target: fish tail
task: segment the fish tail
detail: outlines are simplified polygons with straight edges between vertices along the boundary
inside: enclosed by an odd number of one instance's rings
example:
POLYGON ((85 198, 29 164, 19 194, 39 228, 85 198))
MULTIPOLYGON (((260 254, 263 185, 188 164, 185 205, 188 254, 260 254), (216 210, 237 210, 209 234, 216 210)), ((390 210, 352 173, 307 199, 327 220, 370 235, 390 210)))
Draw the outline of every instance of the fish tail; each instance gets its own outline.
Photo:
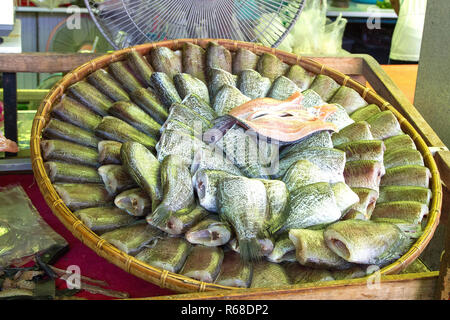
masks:
POLYGON ((152 224, 157 225, 164 225, 169 219, 172 213, 172 212, 167 206, 162 203, 156 207, 156 208, 151 216, 151 218, 152 224))
POLYGON ((262 258, 261 246, 255 237, 250 239, 239 240, 239 247, 241 259, 246 262, 257 261, 258 261, 262 258))

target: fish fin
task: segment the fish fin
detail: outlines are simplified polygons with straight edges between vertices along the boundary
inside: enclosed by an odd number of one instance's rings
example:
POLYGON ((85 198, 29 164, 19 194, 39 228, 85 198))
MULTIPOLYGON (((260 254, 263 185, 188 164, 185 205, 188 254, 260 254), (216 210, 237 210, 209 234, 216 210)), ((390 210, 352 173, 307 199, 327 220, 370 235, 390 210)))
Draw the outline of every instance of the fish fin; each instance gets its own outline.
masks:
POLYGON ((172 211, 165 205, 161 203, 156 208, 151 216, 151 220, 153 225, 160 226, 166 224, 170 217, 172 213, 172 211))
POLYGON ((255 237, 250 239, 239 240, 239 247, 241 259, 245 262, 257 261, 261 260, 262 257, 261 246, 255 237))

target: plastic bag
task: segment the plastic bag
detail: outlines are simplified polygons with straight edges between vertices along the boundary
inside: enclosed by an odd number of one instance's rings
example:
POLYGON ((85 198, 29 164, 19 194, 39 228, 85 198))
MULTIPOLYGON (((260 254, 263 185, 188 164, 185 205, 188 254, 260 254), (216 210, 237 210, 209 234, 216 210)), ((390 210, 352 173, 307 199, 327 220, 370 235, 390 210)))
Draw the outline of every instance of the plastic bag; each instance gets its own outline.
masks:
POLYGON ((63 4, 68 4, 72 2, 69 0, 32 0, 32 1, 36 6, 41 7, 51 8, 50 9, 56 8, 63 4))
POLYGON ((52 229, 47 224, 41 217, 22 187, 20 186, 8 186, 0 189, 0 266, 5 267, 11 264, 13 260, 23 258, 45 250, 56 244, 61 245, 67 245, 66 241, 52 229))
POLYGON ((3 135, 0 131, 0 152, 8 152, 15 153, 19 152, 17 143, 3 136, 3 135))

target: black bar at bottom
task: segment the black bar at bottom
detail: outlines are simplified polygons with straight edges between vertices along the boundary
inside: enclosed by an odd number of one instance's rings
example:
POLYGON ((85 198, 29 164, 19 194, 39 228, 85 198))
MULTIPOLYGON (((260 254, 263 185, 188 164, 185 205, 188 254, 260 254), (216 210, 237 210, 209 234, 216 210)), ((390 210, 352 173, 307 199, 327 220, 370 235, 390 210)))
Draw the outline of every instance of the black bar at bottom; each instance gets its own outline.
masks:
MULTIPOLYGON (((18 143, 17 115, 17 86, 16 73, 3 73, 4 105, 4 125, 5 137, 17 143, 18 143)), ((16 156, 16 153, 10 153, 5 153, 6 157, 16 156)))

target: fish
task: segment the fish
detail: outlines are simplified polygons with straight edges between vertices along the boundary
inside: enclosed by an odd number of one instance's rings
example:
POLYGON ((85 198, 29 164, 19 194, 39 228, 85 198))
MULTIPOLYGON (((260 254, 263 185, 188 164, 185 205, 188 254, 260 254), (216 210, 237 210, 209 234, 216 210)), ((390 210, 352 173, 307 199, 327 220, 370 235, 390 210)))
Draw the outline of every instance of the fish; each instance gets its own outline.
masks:
POLYGON ((328 76, 321 74, 320 74, 316 76, 309 89, 313 90, 318 94, 319 94, 324 101, 330 101, 331 99, 339 89, 341 87, 335 80, 328 76))
POLYGON ((241 71, 250 69, 255 71, 259 57, 259 56, 251 51, 243 48, 239 48, 235 53, 235 54, 232 60, 232 73, 238 75, 239 75, 241 71))
POLYGON ((289 232, 285 232, 278 236, 274 244, 273 250, 271 252, 266 258, 269 261, 276 263, 298 261, 296 260, 295 251, 296 249, 294 244, 289 237, 289 232))
POLYGON ((42 134, 44 138, 49 139, 59 139, 78 144, 84 146, 89 147, 96 148, 98 143, 100 139, 94 135, 94 133, 80 128, 69 123, 59 120, 55 118, 51 118, 43 130, 42 134))
POLYGON ((329 183, 324 182, 319 182, 298 188, 291 192, 287 212, 287 220, 279 230, 278 233, 291 229, 301 229, 311 227, 317 225, 331 223, 341 218, 341 212, 338 206, 337 206, 333 191, 329 183))
POLYGON ((305 267, 301 265, 297 262, 291 262, 284 265, 286 271, 292 284, 296 284, 311 283, 329 281, 335 280, 330 271, 323 269, 317 269, 305 267))
POLYGON ((92 167, 79 164, 68 163, 56 161, 47 161, 44 163, 44 167, 49 178, 52 183, 58 182, 77 183, 102 183, 102 179, 97 172, 97 169, 92 167))
POLYGON ((211 122, 202 116, 191 109, 179 103, 173 103, 170 109, 169 115, 166 122, 161 128, 161 132, 167 129, 167 124, 171 121, 175 120, 182 123, 191 128, 192 128, 193 132, 200 134, 206 130, 211 127, 211 122))
POLYGON ((172 214, 164 226, 160 226, 159 228, 171 235, 179 235, 186 232, 200 221, 204 221, 203 219, 211 213, 202 207, 197 205, 194 209, 187 213, 181 212, 177 212, 172 214))
POLYGON ((331 138, 334 146, 338 146, 342 144, 351 142, 355 141, 366 140, 381 140, 374 138, 370 129, 370 125, 364 121, 359 121, 361 122, 356 122, 344 128, 336 133, 332 134, 331 138))
POLYGON ((96 127, 95 132, 96 135, 104 140, 112 140, 124 143, 130 141, 139 143, 143 145, 153 151, 157 142, 153 137, 149 136, 138 130, 126 122, 116 117, 111 116, 107 116, 103 118, 101 123, 96 127))
POLYGON ((361 96, 358 92, 351 88, 345 86, 341 86, 335 93, 330 100, 329 103, 339 104, 339 105, 343 106, 348 114, 352 114, 355 111, 368 105, 368 104, 361 96))
POLYGON ((115 196, 123 191, 136 187, 136 182, 132 178, 127 171, 122 165, 114 164, 107 164, 109 165, 104 165, 98 168, 98 173, 101 177, 106 188, 111 195, 115 196))
POLYGON ((260 259, 262 255, 260 244, 258 243, 257 239, 262 237, 265 232, 265 222, 267 218, 267 201, 266 190, 264 184, 258 180, 235 176, 223 179, 219 183, 217 196, 218 200, 219 218, 226 221, 234 228, 239 245, 241 257, 245 261, 256 261, 260 259))
POLYGON ((365 121, 372 116, 376 114, 381 112, 380 108, 376 105, 374 104, 370 104, 368 105, 360 108, 354 111, 350 114, 350 118, 354 120, 356 122, 365 121))
POLYGON ((182 62, 183 72, 187 73, 197 78, 206 83, 206 51, 201 47, 192 43, 187 42, 183 44, 182 51, 182 62))
POLYGON ((75 100, 65 95, 57 104, 55 104, 51 111, 52 115, 64 121, 88 131, 93 132, 95 128, 101 121, 102 117, 91 110, 82 104, 75 100))
POLYGON ((209 75, 209 71, 214 68, 222 69, 230 73, 232 72, 232 56, 230 51, 223 46, 214 41, 210 41, 207 46, 206 51, 206 69, 209 75))
POLYGON ((224 256, 222 248, 218 247, 209 247, 201 245, 195 245, 190 252, 181 270, 180 269, 180 274, 197 280, 209 283, 213 283, 219 273, 222 262, 224 256))
POLYGON ((376 203, 377 203, 379 195, 377 191, 372 189, 366 188, 352 188, 353 192, 357 194, 359 198, 359 202, 353 205, 352 207, 346 215, 344 215, 343 219, 358 218, 365 220, 369 220, 371 216, 376 203))
POLYGON ((70 183, 54 183, 53 186, 63 201, 66 206, 72 211, 91 207, 106 206, 111 202, 112 198, 106 189, 103 184, 70 183))
POLYGON ((243 262, 240 257, 239 253, 230 250, 225 252, 220 269, 220 271, 214 283, 219 285, 235 287, 242 288, 248 288, 252 277, 252 265, 248 263, 243 262))
POLYGON ((142 88, 137 90, 130 94, 130 97, 132 101, 148 114, 157 122, 161 125, 165 122, 168 116, 168 110, 159 100, 155 93, 150 90, 145 88, 142 88))
POLYGON ((180 73, 173 76, 173 80, 176 88, 181 99, 184 99, 187 95, 191 94, 195 94, 205 101, 208 104, 210 104, 208 87, 204 82, 198 79, 187 73, 180 73))
POLYGON ((344 170, 346 163, 345 153, 340 150, 332 148, 311 147, 289 155, 287 155, 280 160, 279 165, 279 172, 272 176, 275 178, 282 177, 292 164, 300 160, 307 160, 319 167, 322 172, 328 176, 328 182, 332 183, 343 182, 344 180, 344 170))
POLYGON ((147 221, 151 221, 152 224, 158 226, 166 223, 173 214, 177 213, 181 214, 188 213, 194 209, 196 205, 193 186, 189 168, 183 160, 182 158, 175 155, 170 155, 165 157, 160 166, 160 178, 162 190, 162 198, 161 202, 153 211, 152 215, 147 217, 147 221))
POLYGON ((342 214, 343 217, 347 211, 354 205, 360 202, 359 196, 345 183, 343 182, 339 182, 332 185, 332 189, 334 196, 336 200, 336 203, 342 214))
POLYGON ((300 91, 304 91, 308 89, 314 80, 315 78, 315 74, 308 71, 299 65, 292 65, 286 74, 286 77, 292 81, 296 84, 300 91))
POLYGON ((370 217, 365 213, 357 210, 351 209, 346 213, 342 219, 343 220, 357 219, 362 220, 370 220, 370 217))
POLYGON ((183 105, 189 108, 193 111, 199 114, 206 119, 211 122, 218 117, 216 113, 206 101, 205 101, 197 95, 195 94, 190 94, 186 96, 185 96, 181 103, 183 105))
POLYGON ((98 143, 98 162, 103 165, 110 164, 121 164, 120 151, 122 144, 121 142, 110 140, 103 140, 98 143))
POLYGON ((284 268, 279 264, 263 260, 259 262, 253 264, 253 274, 250 286, 250 288, 271 288, 285 286, 290 285, 290 281, 288 277, 284 268))
POLYGON ((422 156, 420 152, 416 150, 408 148, 401 148, 388 152, 384 156, 384 165, 386 169, 397 167, 405 165, 413 165, 424 166, 424 161, 422 156))
POLYGON ((290 193, 299 188, 307 185, 316 183, 321 182, 328 182, 329 178, 319 167, 307 160, 298 160, 291 165, 282 178, 282 180, 285 184, 290 193))
POLYGON ((406 166, 401 166, 387 169, 385 174, 382 178, 380 182, 380 186, 414 186, 428 188, 429 186, 429 181, 431 177, 431 173, 429 169, 424 166, 412 165, 404 165, 406 166))
POLYGON ((237 85, 238 76, 219 68, 210 68, 209 71, 209 76, 208 87, 210 98, 211 103, 214 103, 215 98, 224 85, 228 85, 232 87, 236 87, 237 85))
POLYGON ((42 156, 45 161, 59 161, 90 166, 93 167, 97 167, 101 164, 98 163, 99 155, 96 149, 84 146, 78 144, 63 140, 41 140, 40 146, 42 152, 42 156))
POLYGON ((150 80, 155 93, 158 99, 166 109, 169 109, 172 104, 176 102, 181 102, 182 100, 175 86, 172 81, 172 79, 168 74, 160 72, 154 72, 151 77, 150 80))
POLYGON ((385 139, 384 142, 386 149, 385 153, 390 153, 388 152, 394 151, 398 149, 402 149, 407 148, 415 150, 417 149, 415 144, 413 140, 409 135, 405 134, 402 134, 395 136, 385 139))
MULTIPOLYGON (((272 237, 266 237, 261 239, 257 239, 258 244, 259 244, 261 255, 264 257, 266 257, 273 251, 274 247, 274 241, 272 237)), ((234 237, 227 244, 230 249, 240 254, 240 250, 239 243, 238 239, 234 237)))
POLYGON ((383 140, 403 133, 401 129, 400 124, 394 114, 390 110, 386 110, 376 114, 372 116, 366 120, 370 126, 370 130, 374 139, 379 140, 383 140))
POLYGON ((113 102, 109 97, 105 95, 101 92, 95 87, 89 83, 85 81, 78 81, 67 88, 66 90, 69 96, 74 98, 97 114, 101 116, 107 116, 107 111, 113 102))
POLYGON ((268 53, 263 53, 259 58, 256 66, 256 70, 264 77, 268 78, 273 82, 277 78, 285 74, 288 70, 291 67, 276 56, 272 54, 268 53))
POLYGON ((251 69, 246 70, 242 70, 239 75, 237 83, 237 88, 245 95, 253 99, 265 97, 268 93, 271 87, 271 82, 269 78, 263 77, 256 71, 251 69))
POLYGON ((352 188, 367 188, 372 189, 378 192, 381 178, 384 173, 384 169, 382 163, 372 160, 359 160, 353 161, 346 162, 344 172, 345 183, 352 188))
POLYGON ((422 221, 424 216, 428 214, 429 210, 427 205, 419 202, 413 201, 393 201, 391 202, 377 203, 372 213, 371 220, 376 220, 380 218, 385 218, 402 220, 412 224, 420 224, 422 221))
POLYGON ((110 115, 120 119, 126 122, 141 132, 154 138, 159 138, 159 130, 161 129, 161 125, 139 107, 133 103, 129 101, 120 101, 115 103, 109 108, 108 112, 110 115))
POLYGON ((145 248, 138 253, 135 258, 154 267, 169 271, 175 273, 179 272, 185 262, 188 255, 191 249, 191 244, 181 237, 166 237, 168 238, 158 239, 156 243, 150 248, 145 248))
POLYGON ((198 170, 218 170, 227 172, 231 174, 238 175, 242 175, 240 171, 223 153, 223 151, 217 148, 205 148, 197 151, 194 156, 191 166, 191 175, 195 175, 198 170))
POLYGON ((220 116, 228 114, 232 109, 245 103, 251 100, 251 98, 246 96, 242 94, 240 90, 235 87, 225 84, 221 88, 217 93, 214 99, 213 108, 218 115, 220 116))
POLYGON ((385 153, 385 148, 384 144, 382 140, 361 140, 357 141, 353 141, 341 144, 334 148, 344 151, 346 154, 346 161, 369 160, 383 162, 384 157, 385 153))
POLYGON ((153 246, 155 242, 163 237, 163 232, 156 228, 148 224, 144 221, 141 220, 137 222, 102 234, 101 238, 107 241, 111 244, 127 254, 134 255, 147 246, 153 246))
POLYGON ((354 123, 354 120, 351 119, 344 108, 341 105, 337 104, 331 104, 336 107, 336 111, 325 118, 323 119, 327 122, 334 124, 337 128, 339 130, 343 129, 348 126, 354 123))
POLYGON ((303 98, 301 104, 303 106, 306 108, 311 108, 316 106, 320 106, 326 104, 326 103, 318 93, 311 89, 308 89, 302 92, 303 98))
POLYGON ((344 270, 335 270, 331 272, 332 275, 335 280, 353 279, 358 278, 362 278, 366 276, 366 271, 358 265, 356 265, 344 270))
POLYGON ((123 165, 125 169, 138 186, 145 191, 150 198, 152 205, 152 211, 155 209, 162 199, 162 193, 160 177, 160 168, 161 164, 145 146, 135 142, 127 142, 122 145, 120 154, 123 165))
POLYGON ((413 242, 416 234, 406 232, 402 228, 395 224, 386 222, 379 222, 359 220, 343 220, 335 223, 325 229, 324 233, 324 237, 328 247, 338 255, 347 261, 358 264, 370 264, 382 267, 398 259, 409 249, 413 242))
POLYGON ((86 78, 89 84, 90 84, 114 102, 119 101, 129 101, 130 99, 128 94, 119 83, 115 80, 113 76, 104 69, 100 68, 89 75, 86 78))
POLYGON ((129 225, 136 221, 136 219, 128 214, 124 211, 116 207, 112 206, 105 207, 94 207, 86 208, 74 211, 73 214, 83 222, 88 228, 97 233, 101 233, 106 232, 122 227, 129 225))
POLYGON ((406 186, 385 186, 380 188, 380 193, 377 201, 377 205, 385 202, 400 201, 414 201, 422 203, 428 206, 430 202, 432 195, 432 191, 429 189, 424 187, 406 186))
POLYGON ((289 198, 289 192, 284 182, 279 180, 273 180, 259 179, 264 185, 266 189, 267 200, 267 204, 268 216, 266 222, 267 227, 273 235, 282 225, 287 218, 286 213, 286 209, 289 198))
POLYGON ((286 146, 281 150, 280 154, 280 158, 282 158, 288 154, 295 153, 301 150, 308 149, 306 148, 316 147, 333 148, 333 145, 330 132, 325 130, 323 131, 319 131, 310 135, 299 141, 295 143, 286 146))
POLYGON ((192 179, 194 186, 200 205, 207 210, 211 212, 217 213, 218 211, 217 195, 218 187, 219 182, 224 178, 234 176, 234 174, 221 170, 199 169, 195 174, 192 179))
POLYGON ((323 269, 347 269, 352 265, 327 247, 324 237, 324 230, 293 229, 289 229, 289 237, 296 249, 296 258, 299 263, 304 266, 309 267, 323 269))
POLYGON ((180 121, 174 119, 170 119, 166 121, 161 129, 161 132, 168 130, 182 132, 188 135, 196 136, 200 136, 202 133, 202 128, 193 127, 190 125, 180 121))
POLYGON ((155 72, 162 73, 166 74, 171 81, 174 75, 182 72, 182 58, 169 48, 165 47, 156 47, 152 49, 151 48, 149 56, 150 58, 149 60, 155 72))
POLYGON ((135 76, 140 80, 144 87, 148 87, 151 86, 150 77, 154 70, 150 64, 146 59, 139 51, 132 49, 127 55, 127 64, 130 68, 135 76))
POLYGON ((128 214, 139 217, 146 215, 147 213, 151 211, 151 200, 145 191, 140 188, 133 188, 124 191, 115 196, 114 202, 115 206, 123 210, 125 210, 128 214))
POLYGON ((134 75, 125 61, 115 61, 117 62, 109 63, 108 70, 113 76, 122 86, 126 91, 130 93, 135 91, 138 89, 143 87, 143 85, 134 75))
POLYGON ((293 81, 288 78, 284 76, 278 76, 274 81, 267 95, 268 97, 279 100, 284 100, 288 98, 293 94, 297 92, 301 92, 301 91, 293 81))

